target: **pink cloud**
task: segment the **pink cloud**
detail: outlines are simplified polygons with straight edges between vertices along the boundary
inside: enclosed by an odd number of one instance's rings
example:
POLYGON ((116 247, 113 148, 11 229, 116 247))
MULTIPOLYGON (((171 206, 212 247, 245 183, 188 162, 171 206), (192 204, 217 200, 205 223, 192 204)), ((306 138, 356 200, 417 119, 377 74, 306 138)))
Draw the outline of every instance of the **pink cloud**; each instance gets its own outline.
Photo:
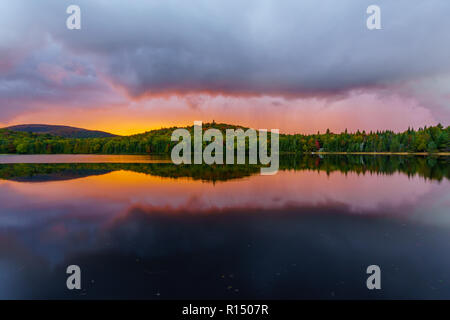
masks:
POLYGON ((405 98, 400 95, 366 91, 356 91, 337 100, 326 98, 287 98, 270 96, 250 97, 200 94, 159 96, 127 101, 112 105, 102 105, 90 104, 82 107, 69 109, 57 106, 42 107, 16 116, 10 123, 45 123, 73 125, 95 129, 99 129, 121 134, 130 134, 161 127, 190 125, 196 120, 207 122, 213 121, 238 124, 255 128, 279 129, 285 133, 310 133, 323 132, 328 128, 334 132, 363 130, 387 130, 402 131, 410 127, 415 128, 437 124, 438 122, 429 110, 412 98, 405 98))

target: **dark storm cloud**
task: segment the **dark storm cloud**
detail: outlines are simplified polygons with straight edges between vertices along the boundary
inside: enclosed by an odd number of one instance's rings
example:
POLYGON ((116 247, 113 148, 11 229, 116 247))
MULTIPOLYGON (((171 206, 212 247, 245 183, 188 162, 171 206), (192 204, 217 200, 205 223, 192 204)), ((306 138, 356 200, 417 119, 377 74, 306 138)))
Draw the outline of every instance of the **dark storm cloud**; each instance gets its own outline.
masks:
MULTIPOLYGON (((113 84, 124 87, 131 96, 170 92, 206 92, 232 94, 322 95, 343 93, 356 88, 378 88, 429 77, 448 75, 450 71, 450 44, 448 32, 450 28, 450 2, 443 0, 417 1, 372 1, 327 0, 315 1, 173 1, 76 1, 82 11, 82 30, 67 30, 65 26, 66 8, 74 1, 60 1, 44 0, 39 2, 19 1, 3 10, 4 15, 17 15, 6 19, 6 27, 15 37, 0 35, 0 50, 3 56, 0 71, 7 69, 10 77, 26 82, 28 86, 40 88, 40 92, 51 97, 53 87, 47 84, 42 89, 42 80, 20 72, 16 58, 20 55, 22 66, 26 65, 26 59, 39 48, 56 43, 61 46, 69 59, 76 58, 92 62, 113 84), (370 31, 366 28, 366 7, 375 3, 381 7, 382 30, 370 31)), ((14 89, 9 93, 11 86, 2 83, 2 94, 14 94, 14 89)), ((104 79, 92 78, 102 86, 104 79)), ((77 97, 75 91, 68 97, 77 97)))
POLYGON ((84 9, 84 30, 72 37, 69 30, 55 29, 54 35, 73 49, 99 53, 105 56, 109 73, 114 80, 128 88, 132 94, 137 95, 147 92, 176 91, 198 91, 291 94, 333 92, 359 87, 383 85, 412 78, 450 72, 450 46, 448 32, 450 25, 445 13, 450 11, 450 3, 446 1, 377 1, 382 9, 382 30, 370 31, 366 29, 366 7, 374 1, 233 1, 229 2, 203 1, 154 1, 144 5, 142 1, 125 7, 117 1, 111 1, 105 6, 81 2, 80 6, 84 9))

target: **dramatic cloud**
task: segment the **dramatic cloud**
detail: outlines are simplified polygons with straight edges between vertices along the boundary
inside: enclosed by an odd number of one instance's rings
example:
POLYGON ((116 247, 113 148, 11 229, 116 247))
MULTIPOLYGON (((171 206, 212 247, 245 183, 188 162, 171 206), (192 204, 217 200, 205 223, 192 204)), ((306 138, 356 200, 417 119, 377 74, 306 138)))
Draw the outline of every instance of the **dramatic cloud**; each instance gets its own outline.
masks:
MULTIPOLYGON (((68 30, 65 25, 67 7, 72 1, 45 0, 34 2, 19 0, 10 5, 0 4, 0 20, 4 26, 0 32, 0 122, 7 122, 24 111, 34 111, 51 106, 85 108, 129 105, 135 102, 176 95, 183 96, 185 110, 198 110, 211 97, 278 97, 294 107, 298 100, 320 99, 335 105, 354 99, 355 91, 365 95, 380 96, 379 101, 386 101, 385 96, 395 96, 401 103, 389 107, 398 110, 428 109, 432 112, 418 112, 428 120, 448 123, 450 116, 450 60, 449 21, 450 2, 444 0, 416 1, 375 1, 381 7, 382 30, 371 31, 366 28, 366 9, 373 1, 328 0, 286 1, 263 0, 218 2, 193 0, 135 1, 127 3, 118 0, 76 1, 82 11, 82 30, 68 30)), ((274 102, 272 110, 278 110, 280 105, 274 102)), ((406 121, 416 122, 405 116, 406 121)))

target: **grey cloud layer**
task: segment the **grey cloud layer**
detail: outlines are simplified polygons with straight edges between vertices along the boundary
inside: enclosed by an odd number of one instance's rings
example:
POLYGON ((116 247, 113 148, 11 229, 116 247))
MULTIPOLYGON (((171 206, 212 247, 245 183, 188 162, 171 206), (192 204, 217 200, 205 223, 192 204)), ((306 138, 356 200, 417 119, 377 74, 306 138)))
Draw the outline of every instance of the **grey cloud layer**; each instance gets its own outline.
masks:
POLYGON ((333 0, 297 1, 154 1, 147 5, 137 2, 129 6, 119 5, 113 6, 120 1, 109 1, 107 5, 80 4, 85 11, 84 30, 73 37, 66 30, 55 29, 55 36, 74 49, 99 52, 107 57, 110 74, 115 80, 129 88, 133 94, 169 90, 200 90, 269 93, 291 93, 333 91, 363 86, 377 85, 399 80, 450 72, 450 35, 450 20, 445 17, 450 10, 450 2, 445 0, 415 1, 378 1, 382 9, 382 31, 370 31, 365 28, 366 7, 374 1, 338 1, 333 0))
MULTIPOLYGON (((130 94, 137 96, 147 93, 207 91, 228 93, 271 94, 291 95, 340 93, 356 88, 378 87, 450 74, 450 21, 447 17, 450 10, 450 2, 446 0, 397 0, 357 1, 341 0, 229 1, 166 0, 162 1, 91 1, 81 0, 75 1, 82 9, 82 31, 70 31, 65 28, 65 8, 74 1, 20 1, 3 9, 5 27, 10 33, 0 33, 0 53, 4 58, 0 66, 0 74, 27 82, 34 88, 36 82, 44 93, 38 71, 33 77, 21 72, 34 52, 51 43, 56 43, 64 48, 68 59, 77 58, 88 64, 95 60, 95 70, 88 81, 102 81, 95 71, 104 73, 115 83, 125 87, 130 94), (383 31, 368 31, 365 26, 367 5, 375 3, 381 6, 383 31)), ((2 96, 7 86, 2 78, 3 87, 2 96)))

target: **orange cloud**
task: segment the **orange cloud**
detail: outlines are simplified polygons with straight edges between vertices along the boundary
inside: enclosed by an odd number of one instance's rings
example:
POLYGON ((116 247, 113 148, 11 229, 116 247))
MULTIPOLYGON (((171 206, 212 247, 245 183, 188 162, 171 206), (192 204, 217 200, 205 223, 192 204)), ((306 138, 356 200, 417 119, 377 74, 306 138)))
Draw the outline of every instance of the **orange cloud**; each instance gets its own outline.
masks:
POLYGON ((33 123, 62 124, 106 131, 122 135, 134 134, 163 127, 191 125, 196 120, 207 122, 213 121, 238 124, 255 128, 278 129, 286 133, 310 133, 323 132, 328 128, 336 133, 347 129, 351 131, 388 129, 396 131, 406 130, 408 126, 418 127, 437 123, 429 110, 419 105, 415 100, 402 98, 398 96, 379 96, 368 93, 354 93, 340 100, 332 100, 312 98, 302 99, 288 99, 281 97, 264 96, 260 97, 235 97, 217 95, 213 96, 205 94, 191 95, 169 95, 129 101, 130 103, 110 106, 76 108, 52 107, 36 109, 19 115, 6 124, 33 123))

